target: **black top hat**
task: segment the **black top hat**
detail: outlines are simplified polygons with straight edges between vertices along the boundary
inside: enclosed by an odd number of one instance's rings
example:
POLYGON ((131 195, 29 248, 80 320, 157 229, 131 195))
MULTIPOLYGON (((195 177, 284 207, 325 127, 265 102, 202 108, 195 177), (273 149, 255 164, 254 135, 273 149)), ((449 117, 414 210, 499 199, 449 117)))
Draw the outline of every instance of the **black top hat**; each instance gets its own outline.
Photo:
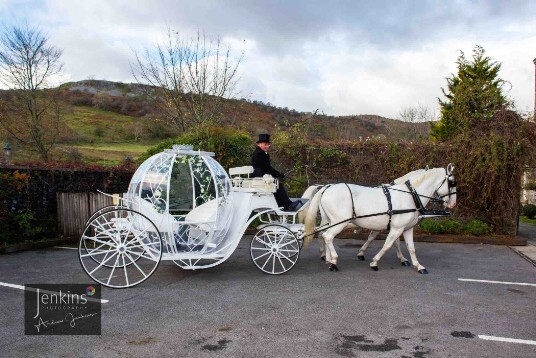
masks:
POLYGON ((271 143, 270 138, 270 134, 259 134, 259 140, 255 143, 271 143))

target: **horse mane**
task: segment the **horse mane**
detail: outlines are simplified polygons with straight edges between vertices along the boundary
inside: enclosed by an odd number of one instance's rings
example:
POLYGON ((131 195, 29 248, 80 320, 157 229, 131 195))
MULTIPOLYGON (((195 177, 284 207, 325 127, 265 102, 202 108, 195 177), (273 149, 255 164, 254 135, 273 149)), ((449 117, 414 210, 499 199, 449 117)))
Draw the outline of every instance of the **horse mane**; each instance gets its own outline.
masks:
POLYGON ((414 179, 411 184, 414 186, 418 186, 431 177, 437 175, 440 171, 444 171, 444 168, 433 168, 426 171, 420 176, 414 179))

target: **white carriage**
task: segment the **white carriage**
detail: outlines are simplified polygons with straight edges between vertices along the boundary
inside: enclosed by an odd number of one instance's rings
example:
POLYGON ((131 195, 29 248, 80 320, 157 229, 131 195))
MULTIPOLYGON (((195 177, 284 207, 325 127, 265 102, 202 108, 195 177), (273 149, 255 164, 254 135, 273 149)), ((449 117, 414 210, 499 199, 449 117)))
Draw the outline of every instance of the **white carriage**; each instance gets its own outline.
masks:
POLYGON ((296 213, 283 212, 277 205, 273 195, 279 182, 270 176, 262 178, 249 178, 252 167, 231 168, 228 175, 213 157, 214 153, 194 151, 191 146, 178 145, 146 159, 133 176, 127 193, 121 200, 121 204, 104 208, 94 213, 88 221, 79 244, 79 257, 83 268, 88 275, 97 282, 108 287, 121 288, 134 286, 144 281, 154 272, 161 260, 170 260, 182 268, 191 270, 208 268, 221 264, 234 252, 246 230, 254 221, 260 223, 250 245, 250 255, 256 267, 268 274, 281 274, 290 270, 297 262, 303 241, 304 225, 296 223, 296 213))

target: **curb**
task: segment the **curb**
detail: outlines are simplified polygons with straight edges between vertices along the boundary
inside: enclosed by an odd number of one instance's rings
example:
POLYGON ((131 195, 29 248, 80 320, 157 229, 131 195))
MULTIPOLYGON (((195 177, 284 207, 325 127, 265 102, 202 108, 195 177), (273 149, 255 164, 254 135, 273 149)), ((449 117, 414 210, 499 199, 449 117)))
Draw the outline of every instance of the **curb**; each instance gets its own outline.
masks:
POLYGON ((68 238, 64 239, 58 239, 42 241, 27 243, 21 243, 4 247, 0 247, 0 254, 10 254, 19 252, 24 251, 39 249, 62 245, 75 243, 79 240, 68 238))
MULTIPOLYGON (((509 246, 514 252, 526 260, 534 266, 536 267, 536 254, 528 254, 524 252, 523 253, 523 249, 510 246, 509 246)), ((536 246, 530 245, 530 244, 526 246, 528 247, 532 247, 536 248, 536 246)))

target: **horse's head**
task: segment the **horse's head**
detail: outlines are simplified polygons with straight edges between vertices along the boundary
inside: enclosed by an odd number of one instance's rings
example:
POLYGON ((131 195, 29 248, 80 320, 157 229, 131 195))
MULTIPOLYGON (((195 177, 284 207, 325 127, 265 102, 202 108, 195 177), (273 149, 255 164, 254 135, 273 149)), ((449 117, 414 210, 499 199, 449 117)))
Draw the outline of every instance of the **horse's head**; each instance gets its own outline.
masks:
POLYGON ((455 179, 454 172, 454 166, 450 163, 445 170, 445 178, 440 186, 436 192, 439 197, 443 200, 444 206, 449 209, 453 209, 455 207, 457 198, 456 193, 456 187, 457 183, 455 179))

